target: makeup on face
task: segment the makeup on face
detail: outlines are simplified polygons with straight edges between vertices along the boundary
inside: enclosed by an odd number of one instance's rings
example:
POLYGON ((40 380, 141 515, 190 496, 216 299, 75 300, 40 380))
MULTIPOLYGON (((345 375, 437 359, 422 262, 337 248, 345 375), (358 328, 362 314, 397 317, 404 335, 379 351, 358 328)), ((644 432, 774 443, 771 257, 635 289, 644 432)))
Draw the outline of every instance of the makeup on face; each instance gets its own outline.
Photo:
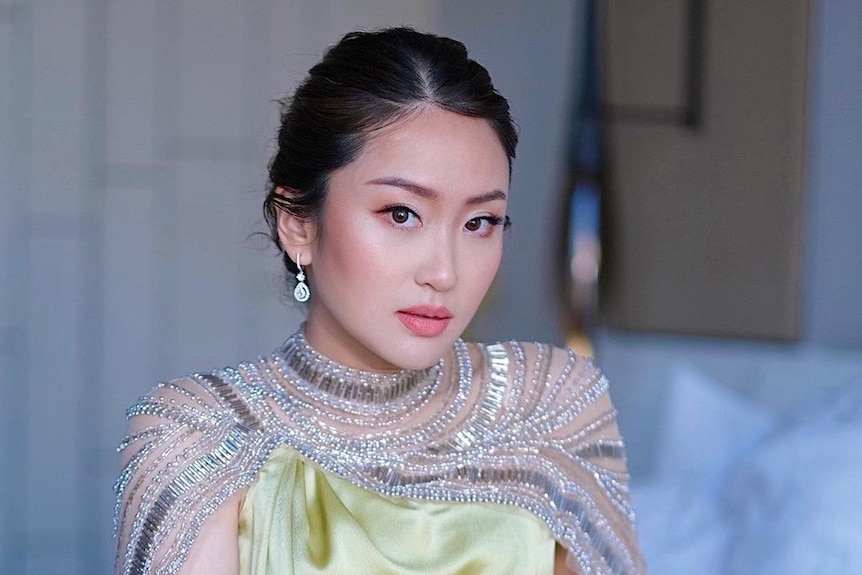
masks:
POLYGON ((310 345, 328 357, 351 367, 381 371, 425 368, 439 360, 466 328, 494 278, 500 262, 509 179, 508 159, 495 133, 485 120, 462 116, 437 108, 429 108, 372 136, 357 159, 331 174, 321 222, 323 239, 308 247, 310 263, 306 268, 312 293, 305 330, 310 345))
POLYGON ((451 312, 444 306, 423 305, 419 305, 405 309, 399 310, 396 314, 403 325, 412 332, 421 337, 434 337, 438 336, 444 332, 448 326, 453 316, 451 312))

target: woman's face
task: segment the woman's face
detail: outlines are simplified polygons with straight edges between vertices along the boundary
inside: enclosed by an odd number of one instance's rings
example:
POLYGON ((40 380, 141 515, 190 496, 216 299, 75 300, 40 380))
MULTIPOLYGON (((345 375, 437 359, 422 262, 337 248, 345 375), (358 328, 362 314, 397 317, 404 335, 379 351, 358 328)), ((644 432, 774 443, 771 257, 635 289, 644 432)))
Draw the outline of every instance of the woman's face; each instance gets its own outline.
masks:
POLYGON ((495 276, 501 257, 509 178, 508 159, 493 129, 485 120, 466 117, 432 106, 373 135, 358 159, 331 174, 326 200, 320 222, 322 229, 306 252, 311 264, 306 268, 312 293, 306 325, 307 340, 316 349, 336 361, 352 367, 380 371, 424 368, 436 362, 468 325, 495 276))

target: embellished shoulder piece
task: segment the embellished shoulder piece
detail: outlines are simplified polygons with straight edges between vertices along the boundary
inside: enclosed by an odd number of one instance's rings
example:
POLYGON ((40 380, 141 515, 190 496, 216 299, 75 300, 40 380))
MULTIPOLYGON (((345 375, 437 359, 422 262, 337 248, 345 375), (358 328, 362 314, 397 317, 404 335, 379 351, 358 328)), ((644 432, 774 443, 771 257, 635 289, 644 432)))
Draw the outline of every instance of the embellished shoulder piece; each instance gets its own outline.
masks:
POLYGON ((512 502, 530 510, 547 522, 555 538, 569 550, 567 565, 582 574, 645 575, 646 569, 637 546, 634 512, 630 506, 624 444, 617 429, 616 412, 611 403, 608 381, 589 359, 577 356, 571 351, 540 344, 512 343, 486 346, 484 351, 489 360, 489 380, 501 380, 507 362, 507 386, 494 428, 506 429, 506 435, 495 448, 499 459, 493 455, 487 458, 492 468, 503 467, 495 472, 504 477, 495 488, 507 490, 512 502))
POLYGON ((453 502, 478 502, 517 506, 533 513, 569 551, 568 565, 582 575, 642 575, 646 572, 636 544, 623 447, 604 376, 587 360, 551 346, 513 342, 489 345, 455 343, 450 353, 429 369, 383 376, 343 367, 314 352, 299 331, 270 356, 232 368, 162 384, 127 411, 131 430, 120 446, 125 464, 115 486, 118 497, 115 526, 118 547, 117 572, 126 575, 173 575, 179 571, 206 519, 235 492, 252 482, 276 445, 286 444, 311 463, 382 496, 453 502))
POLYGON ((126 412, 130 421, 129 433, 118 448, 123 454, 123 467, 114 487, 117 497, 114 530, 118 547, 115 571, 124 575, 173 574, 179 571, 204 521, 218 506, 238 489, 251 481, 257 466, 253 450, 260 447, 263 423, 239 396, 235 381, 240 376, 236 370, 225 370, 220 374, 205 374, 161 384, 149 395, 142 398, 126 412))

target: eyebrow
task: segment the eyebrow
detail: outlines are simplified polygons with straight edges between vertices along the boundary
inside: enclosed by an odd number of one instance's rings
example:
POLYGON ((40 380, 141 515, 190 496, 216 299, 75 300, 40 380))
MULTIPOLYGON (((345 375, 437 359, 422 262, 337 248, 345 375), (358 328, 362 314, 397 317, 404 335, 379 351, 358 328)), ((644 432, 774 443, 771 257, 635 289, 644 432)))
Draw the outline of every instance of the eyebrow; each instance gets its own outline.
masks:
MULTIPOLYGON (((368 184, 392 186, 400 188, 427 199, 436 199, 440 194, 432 189, 406 179, 399 177, 385 177, 369 181, 368 184)), ((466 202, 467 205, 475 205, 497 200, 506 200, 507 196, 506 193, 500 190, 494 190, 490 192, 471 197, 466 202)))

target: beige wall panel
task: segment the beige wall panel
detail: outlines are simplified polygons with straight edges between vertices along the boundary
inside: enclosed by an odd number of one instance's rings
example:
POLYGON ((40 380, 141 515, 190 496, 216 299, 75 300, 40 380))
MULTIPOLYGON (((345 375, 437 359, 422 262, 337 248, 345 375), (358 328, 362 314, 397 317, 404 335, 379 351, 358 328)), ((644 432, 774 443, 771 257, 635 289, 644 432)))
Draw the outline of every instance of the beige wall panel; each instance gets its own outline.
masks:
POLYGON ((702 124, 694 130, 671 124, 612 123, 609 131, 611 156, 609 281, 604 297, 606 316, 618 328, 746 337, 794 338, 798 331, 802 200, 803 108, 807 6, 802 0, 789 4, 777 2, 707 2, 704 103, 702 124))
POLYGON ((607 59, 615 64, 608 68, 609 104, 616 107, 649 107, 676 108, 682 105, 684 96, 683 87, 685 76, 686 0, 663 0, 659 2, 640 0, 621 2, 609 2, 604 6, 607 16, 607 36, 611 40, 607 45, 607 59))

